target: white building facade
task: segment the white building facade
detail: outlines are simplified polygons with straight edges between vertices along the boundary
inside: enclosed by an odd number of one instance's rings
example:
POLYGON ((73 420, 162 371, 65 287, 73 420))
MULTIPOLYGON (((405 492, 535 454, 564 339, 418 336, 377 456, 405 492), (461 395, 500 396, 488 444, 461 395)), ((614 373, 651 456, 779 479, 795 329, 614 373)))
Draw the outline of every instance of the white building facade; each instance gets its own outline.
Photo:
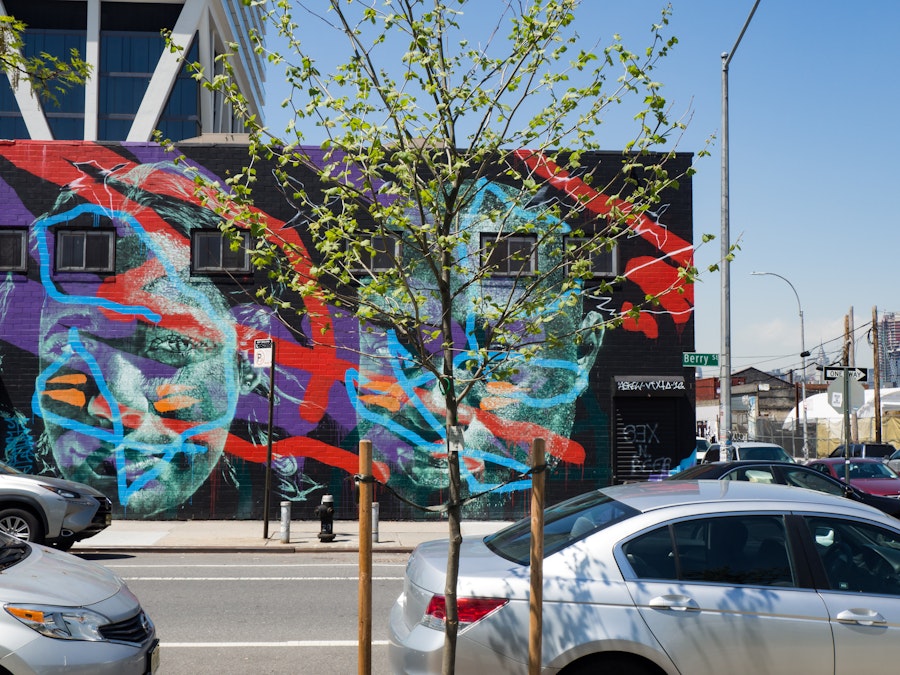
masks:
POLYGON ((232 59, 235 83, 248 101, 250 113, 260 115, 264 103, 265 65, 263 57, 254 53, 248 36, 253 29, 262 34, 263 26, 260 7, 244 5, 240 0, 109 1, 101 0, 0 0, 0 12, 26 22, 25 56, 47 53, 66 59, 73 48, 92 68, 86 84, 59 97, 59 106, 34 98, 26 82, 0 81, 0 138, 19 139, 147 142, 158 128, 168 140, 176 141, 213 133, 239 133, 244 131, 221 95, 204 89, 190 74, 182 61, 182 53, 169 50, 160 31, 171 31, 173 42, 183 49, 184 59, 201 64, 208 75, 222 71, 215 58, 238 47, 232 59))

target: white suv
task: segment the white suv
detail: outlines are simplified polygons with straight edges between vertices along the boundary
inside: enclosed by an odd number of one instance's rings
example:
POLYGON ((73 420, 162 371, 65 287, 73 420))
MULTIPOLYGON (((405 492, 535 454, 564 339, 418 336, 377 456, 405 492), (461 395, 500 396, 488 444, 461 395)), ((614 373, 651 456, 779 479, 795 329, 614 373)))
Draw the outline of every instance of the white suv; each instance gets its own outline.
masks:
POLYGON ((81 483, 50 477, 26 474, 0 462, 0 530, 24 540, 40 544, 52 545, 66 551, 77 541, 95 535, 111 524, 111 501, 99 491, 81 483))
POLYGON ((757 460, 791 462, 796 460, 777 444, 747 441, 746 442, 736 442, 731 445, 731 458, 727 457, 724 444, 712 444, 707 451, 702 463, 708 463, 728 460, 757 460))

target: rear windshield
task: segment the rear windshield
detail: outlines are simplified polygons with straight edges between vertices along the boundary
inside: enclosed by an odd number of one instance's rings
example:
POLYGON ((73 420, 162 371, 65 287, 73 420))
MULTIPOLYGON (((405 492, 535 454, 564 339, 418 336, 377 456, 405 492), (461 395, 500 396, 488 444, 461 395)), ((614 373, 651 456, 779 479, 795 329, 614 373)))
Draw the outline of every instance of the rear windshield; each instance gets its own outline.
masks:
POLYGON ((865 446, 865 453, 866 457, 881 458, 888 457, 894 453, 894 447, 890 445, 885 445, 873 444, 865 446))
POLYGON ((781 447, 742 447, 740 451, 741 459, 748 460, 787 461, 792 461, 792 459, 781 447))
MULTIPOLYGON (((544 515, 544 556, 546 557, 597 531, 638 514, 637 510, 613 499, 598 490, 577 497, 547 508, 544 515)), ((509 560, 524 565, 530 564, 531 530, 531 518, 526 518, 485 538, 484 542, 495 553, 509 560)))

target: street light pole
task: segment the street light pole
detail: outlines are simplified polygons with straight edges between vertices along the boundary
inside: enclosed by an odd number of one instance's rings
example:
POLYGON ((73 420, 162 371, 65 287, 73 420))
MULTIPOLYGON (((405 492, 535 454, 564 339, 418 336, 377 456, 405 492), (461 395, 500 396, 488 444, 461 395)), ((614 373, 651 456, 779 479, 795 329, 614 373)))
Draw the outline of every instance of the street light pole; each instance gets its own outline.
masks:
POLYGON ((731 460, 731 445, 733 439, 731 389, 731 325, 730 292, 730 264, 731 250, 729 226, 729 138, 728 115, 728 71, 729 65, 756 10, 760 0, 756 0, 731 51, 722 54, 722 157, 721 180, 721 323, 720 404, 722 412, 722 421, 720 429, 720 438, 725 444, 725 459, 731 460))
POLYGON ((806 384, 806 358, 810 355, 805 348, 805 340, 804 317, 802 308, 799 296, 794 286, 788 279, 781 275, 769 272, 752 272, 752 275, 765 275, 777 277, 787 283, 794 293, 798 306, 800 322, 801 346, 801 366, 803 374, 801 380, 801 394, 803 414, 803 456, 805 461, 809 460, 808 428, 807 423, 806 384))

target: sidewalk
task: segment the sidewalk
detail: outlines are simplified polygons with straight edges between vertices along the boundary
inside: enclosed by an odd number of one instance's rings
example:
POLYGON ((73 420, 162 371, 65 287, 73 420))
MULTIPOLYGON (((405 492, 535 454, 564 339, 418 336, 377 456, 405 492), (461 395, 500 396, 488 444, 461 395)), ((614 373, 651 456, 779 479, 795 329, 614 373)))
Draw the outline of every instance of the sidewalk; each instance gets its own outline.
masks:
MULTIPOLYGON (((280 521, 268 522, 268 536, 264 537, 264 523, 260 521, 234 520, 149 521, 133 520, 114 520, 110 527, 99 534, 79 542, 72 547, 71 553, 104 553, 118 551, 145 552, 254 552, 277 553, 322 552, 347 552, 358 551, 360 537, 358 521, 336 520, 333 525, 334 541, 322 543, 317 536, 320 531, 320 521, 291 521, 289 536, 283 541, 280 521)), ((421 542, 448 537, 448 523, 442 520, 425 522, 413 521, 379 521, 377 539, 372 545, 373 552, 394 553, 408 553, 421 542)), ((509 521, 462 521, 463 537, 482 537, 507 525, 509 521)))

